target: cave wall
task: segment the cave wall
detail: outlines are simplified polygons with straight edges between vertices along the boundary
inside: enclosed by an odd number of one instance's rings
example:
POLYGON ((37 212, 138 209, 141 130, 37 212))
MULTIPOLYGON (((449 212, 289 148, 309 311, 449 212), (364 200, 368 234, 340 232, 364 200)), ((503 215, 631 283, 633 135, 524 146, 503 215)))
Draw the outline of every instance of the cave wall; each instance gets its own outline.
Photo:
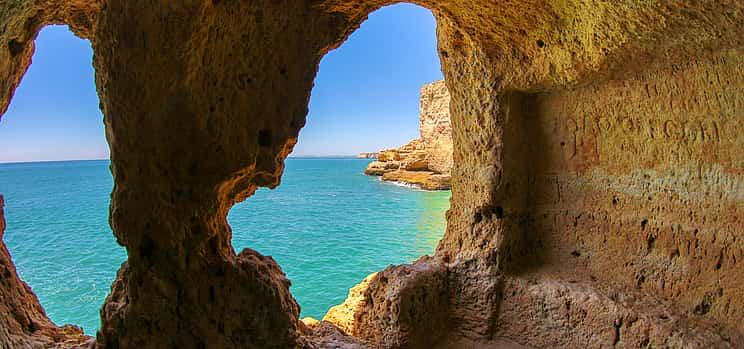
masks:
MULTIPOLYGON (((365 295, 373 306, 357 308, 351 325, 357 337, 389 347, 427 347, 441 341, 487 341, 504 336, 526 345, 562 347, 630 345, 741 347, 741 307, 743 275, 740 270, 742 221, 741 50, 743 43, 744 4, 738 1, 556 1, 526 0, 503 3, 463 0, 413 1, 432 10, 436 18, 439 53, 449 92, 453 134, 452 206, 447 215, 448 230, 433 258, 380 272, 365 295), (440 319, 447 319, 448 331, 426 337, 427 329, 442 329, 440 319)), ((373 11, 394 1, 150 1, 6 1, 0 3, 0 111, 5 109, 30 61, 34 38, 43 24, 69 24, 75 33, 91 41, 115 184, 109 218, 118 242, 129 252, 101 312, 102 325, 95 344, 103 348, 221 347, 284 348, 302 345, 313 336, 297 319, 300 310, 288 291, 289 283, 276 262, 251 250, 233 252, 226 217, 229 208, 261 187, 279 186, 283 164, 304 124, 312 82, 323 54, 339 45, 373 11)))
POLYGON ((733 49, 705 54, 684 64, 672 64, 654 71, 642 70, 628 79, 599 82, 568 90, 533 93, 516 92, 505 96, 508 113, 517 117, 521 154, 527 160, 526 209, 517 217, 521 222, 522 236, 512 245, 510 275, 519 277, 504 279, 496 333, 513 338, 528 336, 532 345, 549 346, 701 347, 741 347, 744 320, 740 265, 744 246, 741 240, 744 189, 742 183, 741 91, 744 84, 741 53, 733 49), (545 339, 544 332, 554 332, 556 322, 571 330, 545 339), (532 326, 518 325, 531 319, 532 326))
POLYGON ((430 169, 439 173, 450 173, 453 163, 452 128, 450 114, 450 95, 443 80, 432 83, 422 86, 420 93, 420 107, 419 122, 420 136, 427 150, 426 161, 430 169))
POLYGON ((744 332, 744 284, 738 272, 744 251, 742 214, 744 207, 744 144, 742 116, 744 59, 738 51, 724 51, 621 81, 611 81, 574 90, 531 95, 521 102, 532 104, 531 115, 524 115, 530 152, 528 213, 524 218, 525 248, 517 263, 524 269, 553 267, 581 269, 604 282, 617 282, 675 302, 686 311, 712 317, 744 332))

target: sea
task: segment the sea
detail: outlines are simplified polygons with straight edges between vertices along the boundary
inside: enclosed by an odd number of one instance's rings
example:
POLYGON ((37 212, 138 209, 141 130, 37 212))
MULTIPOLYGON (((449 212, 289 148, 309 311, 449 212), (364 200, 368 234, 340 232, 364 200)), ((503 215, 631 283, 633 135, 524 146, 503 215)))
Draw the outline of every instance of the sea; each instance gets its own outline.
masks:
MULTIPOLYGON (((349 289, 371 273, 396 264, 409 263, 423 255, 432 254, 445 231, 445 212, 449 207, 450 191, 425 191, 363 175, 363 170, 371 160, 348 158, 288 158, 280 187, 272 190, 261 188, 251 197, 231 209, 228 220, 233 232, 232 245, 237 252, 249 248, 273 257, 280 265, 292 283, 290 290, 301 307, 301 317, 322 318, 329 308, 344 301, 349 289)), ((113 183, 108 160, 0 164, 0 195, 4 195, 7 226, 4 238, 21 278, 31 286, 51 319, 58 325, 71 324, 81 326, 87 334, 94 335, 100 325, 99 311, 120 266, 127 258, 126 250, 116 242, 108 222, 109 201, 113 183)))

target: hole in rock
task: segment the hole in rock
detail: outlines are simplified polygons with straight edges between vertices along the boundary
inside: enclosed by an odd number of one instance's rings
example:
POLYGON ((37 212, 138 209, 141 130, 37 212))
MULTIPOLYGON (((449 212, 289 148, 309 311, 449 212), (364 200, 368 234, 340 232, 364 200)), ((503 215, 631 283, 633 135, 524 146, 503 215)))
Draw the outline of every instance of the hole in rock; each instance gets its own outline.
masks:
MULTIPOLYGON (((244 248, 251 248, 276 260, 292 282, 291 291, 301 307, 301 317, 322 318, 330 307, 342 303, 351 288, 371 273, 382 270, 391 264, 409 263, 423 255, 433 253, 445 230, 445 212, 449 207, 450 190, 424 190, 404 184, 381 180, 380 176, 365 175, 365 168, 376 159, 357 158, 358 154, 398 148, 422 137, 422 132, 437 132, 436 137, 449 137, 447 159, 451 159, 451 129, 447 102, 446 120, 430 120, 423 128, 419 118, 422 98, 437 99, 441 90, 421 90, 423 86, 443 79, 437 51, 434 16, 428 10, 414 5, 400 4, 383 8, 374 13, 338 49, 327 54, 321 62, 312 93, 306 125, 301 131, 298 144, 287 160, 280 187, 273 190, 260 189, 246 201, 233 207, 227 217, 233 232, 232 244, 238 252, 244 248)), ((423 156, 418 163, 396 164, 397 168, 410 169, 409 175, 417 179, 430 175, 431 166, 423 156)), ((422 147, 426 154, 430 148, 422 147)))
POLYGON ((480 223, 482 220, 483 216, 481 212, 479 211, 475 213, 474 218, 475 223, 480 223))
POLYGON ((656 237, 652 235, 649 235, 647 239, 647 250, 651 250, 653 249, 655 245, 655 241, 656 237))
POLYGON ((496 206, 494 212, 497 218, 502 219, 505 217, 505 212, 503 207, 501 206, 496 206))
POLYGON ((42 29, 36 38, 33 62, 17 88, 10 106, 0 122, 0 193, 4 196, 7 227, 4 238, 20 277, 31 286, 51 319, 58 325, 71 324, 82 326, 87 335, 94 335, 100 324, 99 311, 121 264, 126 258, 126 251, 117 244, 108 224, 109 196, 113 186, 108 159, 108 154, 98 97, 95 89, 90 42, 75 37, 66 26, 49 26, 42 29))
POLYGON ((16 40, 14 39, 8 42, 8 48, 12 56, 15 56, 19 54, 24 51, 24 46, 16 40))

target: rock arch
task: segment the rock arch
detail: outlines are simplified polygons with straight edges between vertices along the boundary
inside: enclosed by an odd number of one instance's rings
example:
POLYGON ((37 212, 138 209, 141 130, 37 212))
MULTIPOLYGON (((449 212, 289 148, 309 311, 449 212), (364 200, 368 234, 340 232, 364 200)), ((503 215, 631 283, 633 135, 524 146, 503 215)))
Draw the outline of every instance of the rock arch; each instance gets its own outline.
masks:
MULTIPOLYGON (((376 305, 357 309, 352 325, 355 336, 389 347, 421 347, 441 341, 487 341, 502 335, 524 344, 559 347, 629 345, 737 347, 742 343, 742 251, 742 193, 741 114, 743 4, 735 1, 692 3, 683 1, 550 3, 527 0, 506 3, 413 0, 431 10, 437 19, 440 57, 450 93, 454 142, 453 198, 446 235, 433 258, 380 272, 364 296, 376 305), (428 330, 441 328, 443 321, 457 325, 437 339, 423 336, 428 330), (667 120, 677 121, 686 138, 665 129, 667 120)), ((321 56, 341 43, 371 11, 394 1, 206 1, 179 3, 166 1, 32 2, 13 0, 0 4, 0 111, 5 109, 29 61, 33 38, 43 24, 64 23, 93 43, 97 86, 102 103, 115 183, 109 220, 118 240, 130 253, 102 311, 103 325, 95 343, 100 347, 225 347, 286 348, 310 342, 283 274, 274 261, 249 250, 237 254, 231 249, 226 215, 230 207, 260 186, 278 186, 283 164, 305 122, 309 92, 321 56)))

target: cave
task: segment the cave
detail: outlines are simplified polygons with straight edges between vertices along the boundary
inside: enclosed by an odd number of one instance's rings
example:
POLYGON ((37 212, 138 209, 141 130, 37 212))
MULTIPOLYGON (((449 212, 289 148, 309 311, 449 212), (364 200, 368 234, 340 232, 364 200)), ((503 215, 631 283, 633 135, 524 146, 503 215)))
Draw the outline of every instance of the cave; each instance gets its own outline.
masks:
POLYGON ((742 119, 744 2, 629 1, 540 2, 523 0, 497 3, 467 0, 411 1, 432 11, 436 19, 439 55, 450 95, 453 133, 452 207, 447 215, 447 230, 434 256, 383 270, 366 280, 345 323, 303 324, 279 264, 253 250, 233 251, 226 216, 233 204, 249 198, 259 187, 275 187, 306 118, 309 95, 320 59, 348 37, 371 12, 396 1, 331 0, 234 2, 217 0, 180 3, 165 1, 33 2, 13 0, 0 3, 0 111, 5 112, 15 89, 29 65, 36 33, 47 24, 64 24, 92 43, 97 86, 110 150, 114 183, 109 220, 116 239, 129 252, 101 312, 102 327, 94 339, 48 321, 33 293, 18 277, 3 244, 0 256, 0 347, 199 348, 320 348, 329 346, 401 348, 487 347, 507 343, 527 347, 613 347, 734 348, 744 346, 744 274, 740 265, 743 256, 744 170, 742 119))

